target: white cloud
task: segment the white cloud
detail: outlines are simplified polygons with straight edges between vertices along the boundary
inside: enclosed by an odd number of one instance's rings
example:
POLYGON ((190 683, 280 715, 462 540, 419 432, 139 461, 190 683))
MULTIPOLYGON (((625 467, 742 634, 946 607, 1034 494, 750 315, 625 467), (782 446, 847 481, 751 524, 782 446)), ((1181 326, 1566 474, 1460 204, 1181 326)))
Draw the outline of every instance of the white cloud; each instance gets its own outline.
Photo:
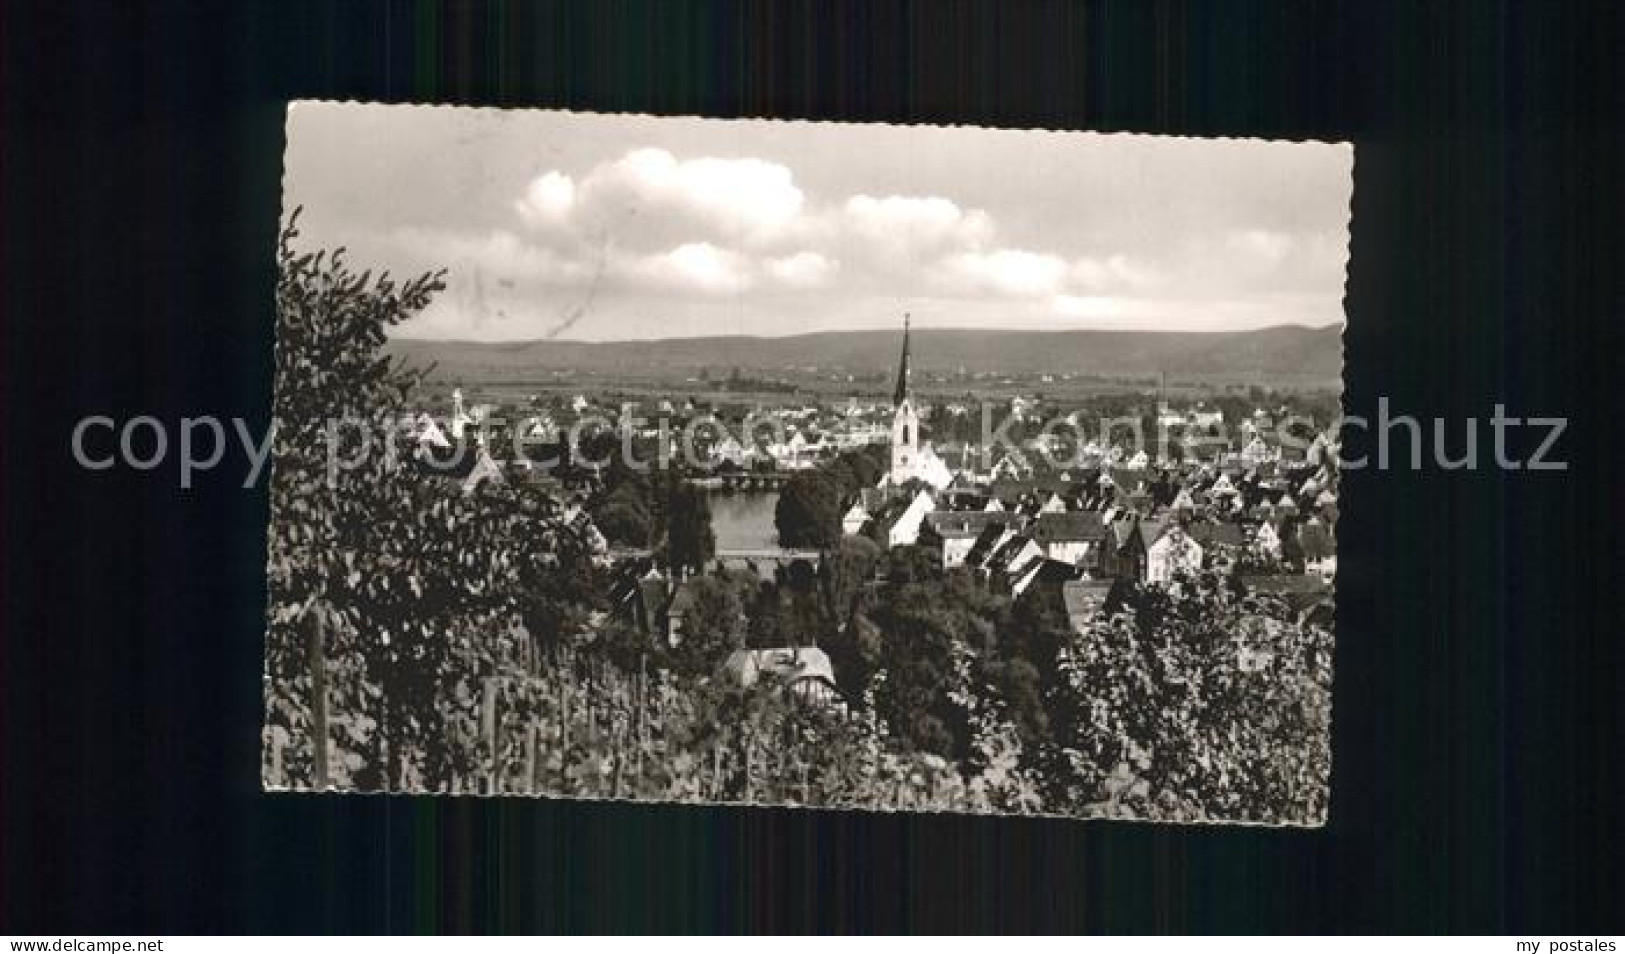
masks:
POLYGON ((575 204, 576 189, 571 177, 556 171, 550 171, 531 181, 524 195, 516 204, 516 209, 527 223, 534 226, 559 224, 565 221, 575 204))
POLYGON ((730 294, 745 290, 753 284, 750 261, 738 253, 703 242, 685 244, 666 252, 642 257, 629 262, 625 269, 631 276, 678 288, 714 294, 730 294))
POLYGON ((841 209, 841 223, 854 235, 898 256, 921 254, 947 247, 970 249, 979 248, 993 237, 992 219, 982 210, 963 211, 954 201, 939 197, 888 196, 881 198, 860 194, 848 198, 841 209))
POLYGON ((913 280, 923 271, 965 293, 1040 296, 1055 291, 1067 268, 1057 256, 1008 249, 984 251, 995 231, 990 215, 940 196, 857 194, 812 206, 786 165, 755 158, 681 158, 662 148, 639 148, 599 163, 576 179, 557 169, 531 179, 513 206, 540 255, 581 263, 577 271, 592 274, 593 250, 609 246, 609 277, 631 285, 719 294, 741 292, 766 277, 785 289, 825 288, 839 271, 845 284, 886 287, 913 280), (840 259, 856 263, 849 275, 840 259))
POLYGON ((988 253, 964 252, 953 254, 944 259, 942 266, 944 274, 951 286, 970 292, 989 292, 1015 296, 1036 297, 1052 295, 1058 291, 1067 272, 1067 265, 1061 258, 1049 254, 1009 249, 1000 249, 988 253))
POLYGON ((802 251, 789 256, 767 260, 764 264, 765 271, 779 281, 787 285, 802 288, 818 287, 826 283, 838 269, 838 263, 816 252, 802 251))
POLYGON ((619 158, 594 167, 575 190, 575 223, 591 230, 607 230, 623 242, 634 242, 641 236, 651 240, 714 239, 730 242, 769 243, 785 235, 802 215, 805 199, 787 166, 754 158, 727 159, 713 158, 679 159, 663 149, 644 148, 630 151, 619 158))
POLYGON ((839 271, 844 285, 892 288, 926 273, 967 293, 1039 296, 1055 292, 1066 266, 1057 256, 1012 250, 985 251, 994 234, 994 221, 984 210, 964 208, 947 197, 928 195, 837 195, 814 207, 786 165, 757 158, 682 158, 661 148, 638 148, 597 164, 575 179, 557 168, 530 180, 513 206, 535 243, 592 271, 593 249, 610 247, 610 277, 629 284, 716 294, 742 291, 764 277, 783 288, 803 290, 827 287, 839 271))

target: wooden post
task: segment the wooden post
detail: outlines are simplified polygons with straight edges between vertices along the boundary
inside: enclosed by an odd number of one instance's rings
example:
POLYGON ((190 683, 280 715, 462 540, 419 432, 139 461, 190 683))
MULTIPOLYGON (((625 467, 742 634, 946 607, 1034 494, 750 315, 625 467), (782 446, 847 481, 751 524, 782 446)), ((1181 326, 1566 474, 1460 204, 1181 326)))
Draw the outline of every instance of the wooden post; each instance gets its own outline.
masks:
POLYGON ((489 761, 487 767, 487 794, 497 794, 497 786, 499 754, 497 750, 496 715, 496 677, 487 677, 484 682, 482 721, 483 733, 487 746, 489 761))
POLYGON ((640 667, 637 697, 638 701, 637 724, 635 759, 635 777, 641 783, 643 775, 643 766, 644 750, 648 742, 647 711, 647 676, 640 657, 640 667))
POLYGON ((526 752, 524 783, 524 790, 528 795, 536 792, 536 778, 538 739, 538 726, 534 717, 529 723, 527 731, 525 748, 526 752))
POLYGON ((569 682, 568 677, 561 687, 561 707, 562 713, 559 742, 560 758, 559 792, 563 794, 574 794, 569 791, 568 782, 569 750, 570 750, 572 714, 569 682))
POLYGON ((621 797, 624 756, 625 731, 624 727, 612 721, 610 732, 613 766, 611 798, 617 798, 621 797))
POLYGON ((279 788, 287 787, 283 759, 283 744, 273 732, 270 742, 270 748, 271 762, 269 779, 270 787, 279 788))
POLYGON ((311 684, 311 730, 313 745, 313 782, 316 789, 325 791, 329 786, 329 724, 327 676, 325 651, 326 635, 325 606, 312 604, 310 610, 312 617, 308 650, 308 660, 311 684))

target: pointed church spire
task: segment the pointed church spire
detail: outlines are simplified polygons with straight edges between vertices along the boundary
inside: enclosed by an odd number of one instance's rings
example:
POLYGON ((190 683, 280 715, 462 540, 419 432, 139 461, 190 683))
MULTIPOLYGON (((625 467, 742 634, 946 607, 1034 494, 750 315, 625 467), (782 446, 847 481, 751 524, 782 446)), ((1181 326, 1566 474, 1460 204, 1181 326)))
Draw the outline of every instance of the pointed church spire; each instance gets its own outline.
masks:
POLYGON ((908 396, 910 383, 909 379, 910 375, 909 326, 910 319, 908 313, 904 315, 904 331, 902 351, 894 399, 894 405, 901 405, 908 396))

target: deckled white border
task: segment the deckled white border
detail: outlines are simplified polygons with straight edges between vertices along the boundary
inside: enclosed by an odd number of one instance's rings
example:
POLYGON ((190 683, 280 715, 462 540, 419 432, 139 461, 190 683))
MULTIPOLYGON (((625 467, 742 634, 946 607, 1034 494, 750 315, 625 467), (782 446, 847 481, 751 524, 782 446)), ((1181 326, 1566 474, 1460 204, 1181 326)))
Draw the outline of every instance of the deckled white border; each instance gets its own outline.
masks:
MULTIPOLYGON (((1350 152, 1349 210, 1345 219, 1348 238, 1343 259, 1342 329, 1339 338, 1340 405, 1347 414, 1346 337, 1348 330, 1348 287, 1354 232, 1353 202, 1358 180, 1359 151, 1352 142, 1314 138, 1277 138, 1175 135, 1122 130, 1102 131, 1055 128, 987 126, 965 123, 896 123, 755 116, 715 117, 688 113, 606 112, 547 107, 508 107, 357 100, 302 99, 289 101, 284 111, 284 139, 279 228, 291 211, 287 205, 287 126, 293 110, 302 104, 464 112, 551 113, 581 118, 616 118, 657 120, 694 120, 721 125, 737 123, 776 123, 856 127, 923 128, 1096 137, 1124 137, 1201 142, 1238 142, 1283 145, 1317 145, 1347 148, 1350 152)), ((800 805, 795 803, 591 796, 552 792, 455 793, 435 790, 401 791, 271 786, 263 771, 263 716, 261 722, 261 791, 267 794, 334 794, 350 796, 462 798, 738 808, 846 813, 962 816, 1006 820, 1037 819, 1076 822, 1128 822, 1161 827, 1194 825, 1320 831, 1330 827, 1337 761, 1335 749, 1326 781, 1327 810, 1318 820, 1273 822, 1217 817, 1154 819, 1136 815, 1039 813, 1002 813, 990 811, 863 806, 800 805)), ((1330 744, 1334 742, 1337 704, 1336 680, 1340 619, 1334 609, 1331 713, 1326 726, 1330 744)), ((266 584, 267 628, 262 637, 262 700, 266 646, 263 641, 269 634, 270 591, 266 584)), ((1340 492, 1339 523, 1349 514, 1340 492)))

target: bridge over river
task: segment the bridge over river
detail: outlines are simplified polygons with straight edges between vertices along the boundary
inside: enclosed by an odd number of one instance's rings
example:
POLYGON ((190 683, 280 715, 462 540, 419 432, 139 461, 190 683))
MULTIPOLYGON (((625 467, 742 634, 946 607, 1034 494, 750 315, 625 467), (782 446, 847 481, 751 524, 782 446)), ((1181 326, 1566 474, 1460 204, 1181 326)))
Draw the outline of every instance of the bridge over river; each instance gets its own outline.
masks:
POLYGON ((763 472, 741 471, 689 479, 690 483, 713 490, 721 490, 731 492, 776 492, 782 489, 793 473, 781 471, 763 472))
MULTIPOLYGON (((821 570, 822 552, 817 550, 773 548, 769 549, 719 549, 705 565, 705 574, 725 570, 750 572, 765 581, 775 580, 795 562, 804 560, 816 572, 821 570)), ((651 551, 646 548, 627 548, 615 547, 609 554, 618 565, 623 561, 648 557, 651 551)))

